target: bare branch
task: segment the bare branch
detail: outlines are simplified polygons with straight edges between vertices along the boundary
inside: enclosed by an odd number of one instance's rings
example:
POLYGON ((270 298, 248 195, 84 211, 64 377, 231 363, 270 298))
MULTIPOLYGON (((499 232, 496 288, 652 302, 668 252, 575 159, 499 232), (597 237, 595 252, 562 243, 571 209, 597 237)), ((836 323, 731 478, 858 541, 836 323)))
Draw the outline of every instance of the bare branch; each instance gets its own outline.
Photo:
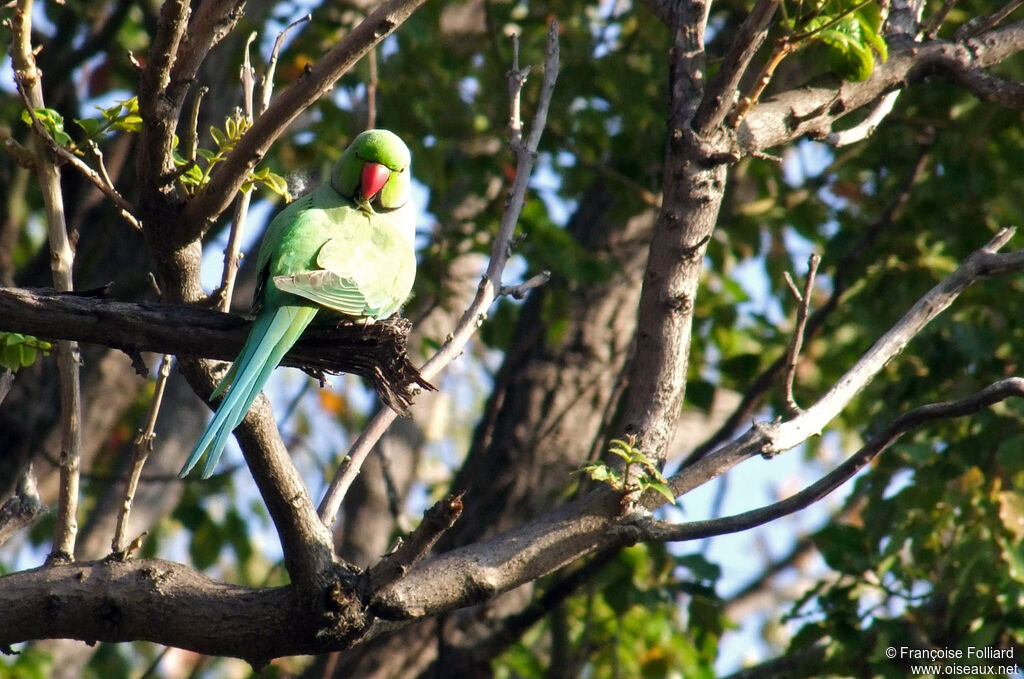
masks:
POLYGON ((793 390, 795 377, 800 351, 803 343, 814 280, 821 258, 816 254, 811 254, 808 260, 808 271, 802 295, 798 289, 787 271, 785 275, 786 281, 798 302, 798 308, 796 322, 786 361, 786 375, 784 383, 784 398, 787 409, 792 416, 802 411, 794 399, 793 390))
POLYGON ((707 88, 705 97, 695 117, 695 128, 703 135, 720 125, 735 102, 737 92, 740 82, 750 65, 751 61, 766 39, 771 22, 780 4, 780 0, 758 0, 739 28, 726 55, 723 65, 707 88))
POLYGON ((261 115, 266 111, 270 103, 273 90, 273 82, 280 51, 284 41, 290 31, 300 24, 311 20, 311 13, 297 19, 284 28, 278 36, 273 47, 267 67, 266 75, 263 80, 259 98, 259 104, 256 114, 261 115))
POLYGON ((35 522, 46 510, 40 500, 30 464, 18 481, 15 493, 0 508, 0 546, 8 541, 15 533, 35 522))
POLYGON ((974 17, 959 28, 954 35, 954 39, 960 41, 975 37, 993 28, 1007 18, 1011 13, 1024 4, 1024 0, 1012 0, 995 12, 989 15, 978 17, 974 17))
POLYGON ((640 522, 645 540, 664 541, 684 541, 743 531, 769 522, 807 507, 821 499, 847 481, 879 454, 890 446, 906 432, 932 421, 956 418, 971 414, 1011 397, 1024 397, 1024 378, 1015 377, 999 381, 966 398, 955 401, 930 404, 916 408, 898 417, 837 468, 803 490, 786 499, 771 505, 732 516, 677 525, 653 520, 640 522))
POLYGON ((509 296, 522 301, 531 290, 544 285, 550 280, 551 272, 546 270, 539 273, 520 284, 508 286, 502 285, 498 293, 499 296, 509 296))
MULTIPOLYGON (((239 193, 235 200, 235 206, 224 254, 221 282, 217 292, 220 310, 226 312, 230 311, 236 277, 241 261, 241 239, 254 188, 239 193)), ((254 72, 250 60, 250 48, 257 35, 253 31, 248 37, 244 50, 240 76, 243 99, 245 107, 243 113, 245 122, 251 126, 254 120, 253 101, 255 83, 254 72)))
MULTIPOLYGON (((500 290, 500 281, 511 250, 511 243, 524 201, 537 150, 546 122, 547 113, 559 70, 559 55, 557 23, 552 21, 548 32, 543 80, 536 110, 526 144, 512 144, 516 158, 516 173, 508 195, 498 232, 493 242, 488 267, 478 287, 476 295, 443 345, 419 370, 425 380, 430 380, 460 355, 465 345, 478 329, 482 318, 500 290)), ((333 524, 345 494, 357 474, 366 456, 396 416, 393 411, 381 410, 359 436, 349 452, 348 460, 332 481, 319 508, 320 517, 328 525, 333 524)), ((518 64, 515 64, 509 80, 519 78, 518 64)), ((517 114, 518 104, 516 95, 512 97, 513 117, 517 114)), ((511 125, 513 141, 518 136, 511 125)))
POLYGON ((1024 110, 1024 84, 1016 81, 1007 80, 991 74, 977 68, 961 69, 954 66, 950 71, 951 78, 981 100, 992 102, 1014 110, 1024 110))
POLYGON ((685 468, 670 479, 670 485, 676 496, 681 495, 715 477, 744 459, 757 454, 770 456, 789 449, 816 435, 849 404, 852 399, 932 320, 950 306, 968 286, 985 277, 1024 270, 1024 249, 1004 254, 997 253, 1013 235, 1015 229, 1003 229, 986 245, 966 258, 956 270, 928 292, 886 333, 812 406, 786 422, 758 423, 738 439, 685 468))
POLYGON ((145 640, 211 655, 243 658, 257 667, 280 655, 321 653, 350 645, 364 624, 362 608, 351 591, 340 582, 331 592, 331 603, 339 613, 336 626, 324 630, 325 621, 301 600, 294 586, 256 589, 217 582, 178 563, 154 559, 121 561, 110 560, 51 566, 0 576, 0 607, 6 614, 0 617, 0 649, 19 642, 47 638, 62 638, 113 642, 145 640), (218 625, 195 624, 197 620, 218 620, 218 625))
POLYGON ((666 177, 662 206, 651 237, 638 310, 636 344, 631 363, 622 417, 625 434, 637 434, 639 446, 656 462, 663 461, 680 413, 688 368, 695 298, 707 247, 715 228, 727 177, 724 164, 703 162, 702 141, 694 136, 691 123, 703 96, 702 74, 705 70, 704 35, 709 4, 682 2, 678 24, 674 31, 670 77, 669 141, 662 174, 666 177))
POLYGON ((824 142, 836 148, 853 144, 862 141, 871 135, 882 121, 891 113, 901 90, 895 90, 883 96, 877 105, 861 123, 849 129, 839 132, 831 132, 824 137, 824 142))
POLYGON ((35 171, 35 156, 31 151, 16 140, 12 135, 10 128, 5 125, 0 125, 0 142, 12 155, 20 166, 31 171, 35 171))
MULTIPOLYGON (((832 291, 826 302, 809 317, 804 336, 813 337, 820 333, 828 316, 835 310, 848 289, 853 267, 865 252, 892 223, 908 200, 914 188, 924 173, 934 139, 932 134, 921 141, 922 149, 911 171, 895 196, 888 204, 880 216, 869 225, 864 234, 854 246, 840 257, 835 269, 831 272, 832 291)), ((735 435, 739 428, 749 422, 761 404, 765 395, 776 383, 785 368, 785 355, 782 355, 752 381, 740 402, 715 433, 694 449, 684 462, 684 466, 692 464, 735 435)))
POLYGON ((112 552, 116 555, 126 555, 129 546, 126 542, 127 525, 135 493, 146 461, 153 447, 155 425, 162 402, 164 392, 169 375, 172 357, 168 354, 163 354, 157 372, 154 394, 147 417, 145 428, 139 430, 133 443, 131 468, 127 482, 123 501, 118 514, 114 536, 111 545, 112 552))
MULTIPOLYGON (((60 486, 57 517, 50 561, 73 560, 78 521, 79 472, 81 449, 81 395, 78 348, 75 342, 59 341, 55 347, 60 379, 61 425, 60 486)), ((59 291, 73 290, 72 272, 74 256, 67 233, 59 169, 49 156, 45 144, 36 142, 36 174, 40 185, 47 221, 51 269, 55 286, 59 291)), ((35 109, 44 107, 42 89, 31 43, 32 0, 18 0, 11 27, 13 36, 11 54, 18 89, 27 102, 27 109, 38 127, 42 127, 35 115, 35 109)))
POLYGON ((925 39, 931 40, 935 38, 950 12, 956 4, 957 0, 944 0, 942 6, 931 15, 924 23, 921 29, 921 33, 925 39))
POLYGON ((400 545, 366 573, 366 586, 370 592, 377 591, 398 579, 412 566, 426 555, 443 533, 449 529, 461 515, 463 509, 461 493, 443 498, 426 511, 421 522, 416 528, 400 545))

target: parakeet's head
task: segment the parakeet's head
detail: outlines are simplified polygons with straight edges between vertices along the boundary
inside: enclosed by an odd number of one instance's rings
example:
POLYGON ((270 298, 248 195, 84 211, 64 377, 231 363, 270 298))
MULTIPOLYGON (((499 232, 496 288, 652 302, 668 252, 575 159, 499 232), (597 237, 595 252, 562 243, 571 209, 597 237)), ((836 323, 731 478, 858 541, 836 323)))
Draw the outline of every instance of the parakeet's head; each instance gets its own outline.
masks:
POLYGON ((396 135, 388 130, 375 129, 362 132, 347 148, 334 166, 331 177, 331 185, 337 192, 353 201, 366 212, 383 211, 399 208, 408 201, 410 193, 410 153, 404 142, 396 135))

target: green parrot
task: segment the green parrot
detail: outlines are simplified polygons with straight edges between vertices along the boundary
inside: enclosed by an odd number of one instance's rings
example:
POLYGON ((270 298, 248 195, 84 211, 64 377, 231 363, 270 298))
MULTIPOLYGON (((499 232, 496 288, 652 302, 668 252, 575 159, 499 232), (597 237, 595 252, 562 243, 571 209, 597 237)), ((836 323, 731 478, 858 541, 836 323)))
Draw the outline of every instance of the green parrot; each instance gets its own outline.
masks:
POLYGON ((404 142, 391 131, 379 129, 361 133, 339 158, 332 171, 330 181, 284 208, 270 223, 258 254, 258 280, 253 306, 256 319, 240 353, 211 396, 211 400, 224 393, 223 401, 179 474, 183 478, 208 451, 202 478, 211 476, 231 432, 240 423, 275 367, 322 308, 365 322, 385 318, 398 311, 410 293, 417 268, 414 247, 415 210, 410 200, 410 153, 404 142))

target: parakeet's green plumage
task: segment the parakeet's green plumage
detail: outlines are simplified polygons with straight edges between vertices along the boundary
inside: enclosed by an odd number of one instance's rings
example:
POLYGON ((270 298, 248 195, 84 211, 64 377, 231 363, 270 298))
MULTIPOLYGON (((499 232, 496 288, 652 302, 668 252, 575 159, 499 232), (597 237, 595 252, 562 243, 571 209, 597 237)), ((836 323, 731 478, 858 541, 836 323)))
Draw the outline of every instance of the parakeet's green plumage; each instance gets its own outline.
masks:
POLYGON ((387 130, 370 130, 359 135, 336 163, 329 182, 289 205, 270 223, 258 256, 259 279, 253 303, 257 316, 244 347, 210 399, 225 394, 222 403, 179 474, 184 477, 208 450, 203 477, 211 475, 231 432, 240 423, 271 373, 321 308, 359 319, 383 319, 395 313, 407 298, 415 277, 414 209, 410 202, 410 154, 402 140, 387 130))

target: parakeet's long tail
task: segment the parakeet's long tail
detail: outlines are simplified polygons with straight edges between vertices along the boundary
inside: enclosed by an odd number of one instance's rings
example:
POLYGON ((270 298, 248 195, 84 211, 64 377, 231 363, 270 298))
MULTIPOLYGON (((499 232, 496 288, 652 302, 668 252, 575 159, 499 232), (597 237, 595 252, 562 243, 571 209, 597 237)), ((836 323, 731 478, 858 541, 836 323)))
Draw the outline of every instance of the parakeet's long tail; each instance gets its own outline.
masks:
POLYGON ((231 433, 243 419, 272 372, 316 314, 316 308, 304 306, 284 306, 264 310, 256 319, 241 352, 228 372, 211 395, 211 400, 226 392, 222 402, 179 474, 183 478, 195 466, 204 453, 208 453, 201 477, 208 478, 213 472, 231 433))

